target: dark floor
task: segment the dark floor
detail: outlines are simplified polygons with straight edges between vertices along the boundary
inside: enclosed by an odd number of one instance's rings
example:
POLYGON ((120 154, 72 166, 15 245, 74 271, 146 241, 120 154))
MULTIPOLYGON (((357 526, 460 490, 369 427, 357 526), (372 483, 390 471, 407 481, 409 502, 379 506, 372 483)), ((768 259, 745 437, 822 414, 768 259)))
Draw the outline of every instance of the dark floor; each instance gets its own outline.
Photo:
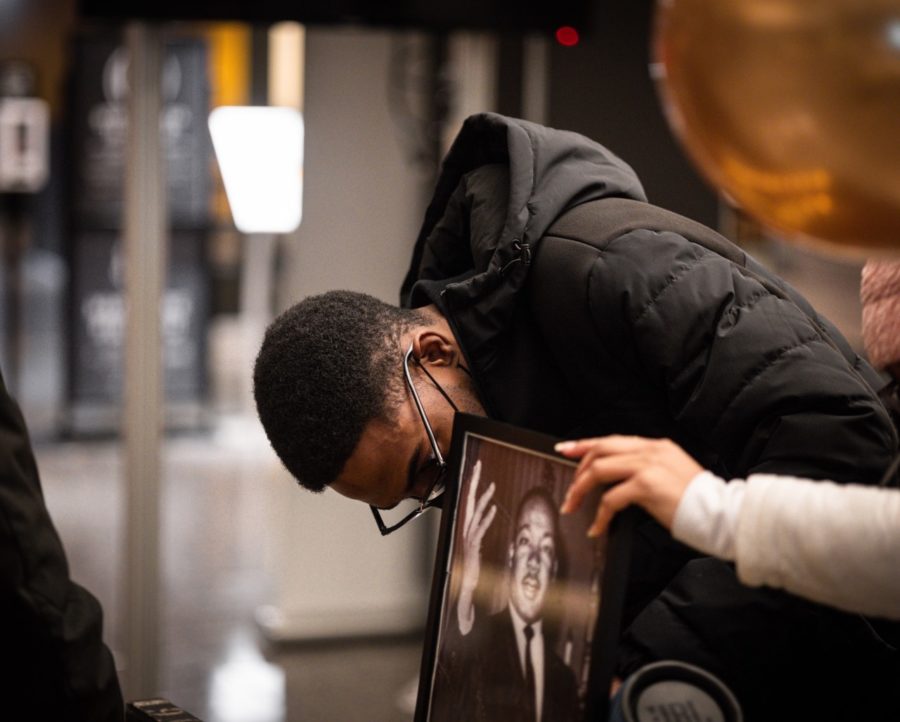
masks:
MULTIPOLYGON (((400 722, 411 719, 422 642, 417 638, 345 641, 331 644, 270 646, 260 637, 254 619, 254 609, 267 601, 269 583, 263 562, 259 531, 265 528, 264 507, 253 487, 254 451, 214 433, 168 439, 164 451, 161 642, 160 694, 207 722, 400 722)), ((110 441, 39 443, 36 449, 47 502, 67 550, 74 579, 97 594, 106 612, 106 639, 120 660, 123 640, 120 580, 123 503, 120 444, 110 441)))

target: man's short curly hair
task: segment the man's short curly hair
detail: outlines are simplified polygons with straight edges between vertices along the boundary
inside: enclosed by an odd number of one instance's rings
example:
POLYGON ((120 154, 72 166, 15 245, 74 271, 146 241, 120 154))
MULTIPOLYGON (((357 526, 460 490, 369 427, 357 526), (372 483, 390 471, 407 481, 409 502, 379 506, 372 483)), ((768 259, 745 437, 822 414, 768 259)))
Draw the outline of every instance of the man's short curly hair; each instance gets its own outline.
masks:
POLYGON ((369 295, 346 291, 334 291, 307 298, 281 314, 268 328, 254 367, 254 394, 259 417, 272 446, 284 465, 306 489, 319 492, 335 480, 356 446, 366 425, 375 418, 392 418, 391 399, 397 399, 402 389, 400 335, 410 328, 425 324, 427 320, 421 312, 391 306, 369 295))

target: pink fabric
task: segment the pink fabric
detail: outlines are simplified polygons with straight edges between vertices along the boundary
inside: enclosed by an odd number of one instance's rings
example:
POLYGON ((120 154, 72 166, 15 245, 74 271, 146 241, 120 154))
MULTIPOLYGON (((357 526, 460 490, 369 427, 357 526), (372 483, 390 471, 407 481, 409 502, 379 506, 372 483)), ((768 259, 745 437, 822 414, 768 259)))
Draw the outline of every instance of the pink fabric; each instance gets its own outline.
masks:
POLYGON ((868 261, 862 270, 860 296, 862 304, 862 332, 866 352, 872 365, 881 370, 900 362, 900 261, 868 261))

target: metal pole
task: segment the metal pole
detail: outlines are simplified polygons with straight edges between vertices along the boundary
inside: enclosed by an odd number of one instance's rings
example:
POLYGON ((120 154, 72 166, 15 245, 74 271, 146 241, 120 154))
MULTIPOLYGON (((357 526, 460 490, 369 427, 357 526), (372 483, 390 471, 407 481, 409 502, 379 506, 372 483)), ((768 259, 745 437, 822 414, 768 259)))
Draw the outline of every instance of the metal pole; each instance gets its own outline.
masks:
POLYGON ((244 246, 240 274, 240 306, 242 329, 242 345, 245 356, 243 360, 244 377, 241 405, 243 412, 255 418, 255 407, 252 388, 252 371, 257 353, 262 343, 266 327, 273 317, 273 293, 275 278, 275 261, 277 249, 277 235, 269 233, 247 234, 243 239, 244 246))
POLYGON ((124 229, 126 324, 123 437, 125 450, 126 512, 125 629, 125 699, 146 698, 159 693, 160 485, 163 387, 160 310, 163 287, 166 232, 166 202, 160 136, 162 42, 160 27, 135 21, 125 29, 130 62, 129 133, 126 166, 124 229))

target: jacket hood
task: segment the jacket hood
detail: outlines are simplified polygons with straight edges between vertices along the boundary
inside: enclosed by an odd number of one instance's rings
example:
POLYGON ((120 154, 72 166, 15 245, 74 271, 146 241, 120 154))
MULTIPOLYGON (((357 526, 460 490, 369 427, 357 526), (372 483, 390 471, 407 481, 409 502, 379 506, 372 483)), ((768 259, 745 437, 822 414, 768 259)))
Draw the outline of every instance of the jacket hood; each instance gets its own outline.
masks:
MULTIPOLYGON (((418 280, 446 280, 445 270, 450 267, 459 272, 460 260, 448 259, 447 255, 475 256, 470 263, 464 288, 456 288, 452 296, 480 296, 480 290, 499 281, 501 276, 521 275, 543 234, 562 213, 582 203, 611 196, 647 200, 638 177, 630 166, 605 147, 582 135, 492 113, 480 113, 467 118, 444 159, 434 193, 416 242, 411 265, 401 289, 401 303, 409 306, 413 286, 418 280), (453 212, 451 199, 465 176, 478 168, 498 163, 508 169, 508 192, 505 211, 495 219, 495 228, 473 227, 473 233, 488 234, 487 248, 476 254, 468 247, 473 238, 459 238, 460 246, 438 248, 433 233, 446 214, 453 212), (510 274, 511 262, 518 274, 510 274), (522 258, 527 263, 514 263, 522 258)), ((469 227, 471 218, 463 218, 464 226, 469 227)))
POLYGON ((443 161, 436 187, 416 242, 411 265, 401 289, 401 304, 417 307, 433 301, 437 286, 445 309, 449 309, 457 322, 466 322, 469 354, 479 355, 479 348, 503 330, 515 306, 516 297, 527 277, 530 260, 546 230, 566 211, 583 203, 606 197, 622 197, 646 201, 645 193, 634 171, 607 148, 577 133, 553 129, 523 120, 484 112, 467 118, 443 161), (467 179, 486 166, 496 166, 506 187, 475 182, 467 186, 467 179))

